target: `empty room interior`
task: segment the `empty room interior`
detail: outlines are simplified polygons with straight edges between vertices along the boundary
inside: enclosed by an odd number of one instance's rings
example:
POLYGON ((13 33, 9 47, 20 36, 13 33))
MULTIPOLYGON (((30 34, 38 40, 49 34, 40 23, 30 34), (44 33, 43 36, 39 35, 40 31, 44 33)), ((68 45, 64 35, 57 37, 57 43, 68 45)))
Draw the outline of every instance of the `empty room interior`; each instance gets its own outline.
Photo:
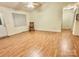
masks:
POLYGON ((0 2, 0 57, 78 57, 79 55, 79 3, 77 2, 0 2))

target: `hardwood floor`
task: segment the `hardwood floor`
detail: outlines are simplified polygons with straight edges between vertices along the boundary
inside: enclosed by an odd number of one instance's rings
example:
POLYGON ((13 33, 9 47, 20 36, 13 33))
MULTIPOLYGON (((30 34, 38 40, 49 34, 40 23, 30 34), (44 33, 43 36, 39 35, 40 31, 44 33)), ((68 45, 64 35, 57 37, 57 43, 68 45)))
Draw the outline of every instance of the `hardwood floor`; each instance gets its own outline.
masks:
POLYGON ((8 57, 15 57, 13 56, 18 57, 18 56, 22 57, 20 56, 29 57, 35 57, 33 56, 42 57, 51 57, 55 56, 53 57, 58 56, 68 56, 72 57, 70 56, 76 56, 74 57, 79 56, 79 37, 77 36, 73 36, 69 30, 64 30, 60 33, 46 32, 37 31, 33 32, 27 32, 14 35, 6 38, 0 39, 0 56, 6 57, 10 56, 8 57))

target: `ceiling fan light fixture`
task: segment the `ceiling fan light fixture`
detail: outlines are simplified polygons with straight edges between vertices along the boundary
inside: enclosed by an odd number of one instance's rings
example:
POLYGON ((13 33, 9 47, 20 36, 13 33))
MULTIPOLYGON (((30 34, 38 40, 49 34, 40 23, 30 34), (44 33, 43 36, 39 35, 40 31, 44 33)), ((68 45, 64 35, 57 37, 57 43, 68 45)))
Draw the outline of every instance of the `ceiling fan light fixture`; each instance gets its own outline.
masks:
POLYGON ((27 10, 33 10, 39 8, 41 5, 41 3, 37 2, 26 2, 28 3, 23 3, 25 8, 27 8, 27 10))
POLYGON ((27 6, 28 8, 32 8, 32 10, 35 6, 34 7, 33 2, 28 2, 27 6))

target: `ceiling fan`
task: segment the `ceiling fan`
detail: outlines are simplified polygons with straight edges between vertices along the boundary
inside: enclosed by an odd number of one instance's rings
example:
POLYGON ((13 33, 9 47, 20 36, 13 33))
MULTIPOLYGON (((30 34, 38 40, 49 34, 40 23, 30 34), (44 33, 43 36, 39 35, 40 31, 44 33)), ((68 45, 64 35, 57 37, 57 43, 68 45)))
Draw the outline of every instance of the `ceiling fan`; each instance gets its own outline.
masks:
POLYGON ((23 1, 23 5, 26 9, 31 10, 33 10, 38 8, 42 6, 42 3, 38 2, 26 2, 28 3, 24 2, 23 1))

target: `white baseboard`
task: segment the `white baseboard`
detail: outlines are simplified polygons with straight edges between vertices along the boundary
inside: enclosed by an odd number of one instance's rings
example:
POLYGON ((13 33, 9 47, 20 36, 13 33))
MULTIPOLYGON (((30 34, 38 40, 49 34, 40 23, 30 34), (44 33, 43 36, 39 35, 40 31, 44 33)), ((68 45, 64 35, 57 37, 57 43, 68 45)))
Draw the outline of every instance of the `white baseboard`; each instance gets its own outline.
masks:
POLYGON ((61 28, 60 30, 58 29, 47 29, 39 28, 35 28, 35 30, 44 31, 55 32, 61 32, 61 28))

